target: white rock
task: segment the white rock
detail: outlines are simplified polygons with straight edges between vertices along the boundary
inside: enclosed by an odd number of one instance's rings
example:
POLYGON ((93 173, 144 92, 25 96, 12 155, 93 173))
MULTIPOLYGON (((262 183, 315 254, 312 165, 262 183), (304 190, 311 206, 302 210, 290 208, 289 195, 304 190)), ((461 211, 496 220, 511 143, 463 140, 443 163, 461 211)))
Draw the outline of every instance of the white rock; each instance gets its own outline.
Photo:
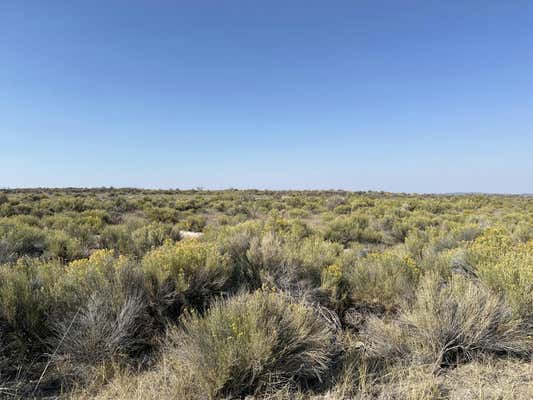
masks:
POLYGON ((180 230, 179 232, 180 236, 182 239, 197 238, 201 237, 204 234, 201 232, 188 231, 180 230))

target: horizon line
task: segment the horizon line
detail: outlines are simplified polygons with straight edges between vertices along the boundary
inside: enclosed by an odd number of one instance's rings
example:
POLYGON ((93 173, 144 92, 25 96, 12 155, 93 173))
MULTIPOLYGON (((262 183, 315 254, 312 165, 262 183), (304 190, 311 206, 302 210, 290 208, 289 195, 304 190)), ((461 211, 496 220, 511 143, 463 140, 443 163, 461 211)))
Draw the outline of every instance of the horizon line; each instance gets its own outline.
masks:
POLYGON ((202 186, 187 188, 180 188, 176 187, 172 188, 153 188, 137 186, 63 186, 56 187, 37 186, 31 187, 0 187, 0 191, 13 191, 60 190, 85 190, 89 191, 102 190, 126 190, 164 192, 164 191, 187 192, 213 192, 236 191, 247 192, 245 191, 264 192, 341 192, 354 194, 355 193, 378 193, 398 195, 432 195, 463 196, 474 195, 497 196, 524 196, 528 197, 533 196, 533 193, 523 192, 481 192, 477 191, 473 192, 464 191, 428 192, 404 192, 390 191, 379 189, 361 189, 357 190, 353 189, 331 188, 301 188, 285 189, 253 188, 239 188, 235 187, 221 188, 207 188, 202 186))

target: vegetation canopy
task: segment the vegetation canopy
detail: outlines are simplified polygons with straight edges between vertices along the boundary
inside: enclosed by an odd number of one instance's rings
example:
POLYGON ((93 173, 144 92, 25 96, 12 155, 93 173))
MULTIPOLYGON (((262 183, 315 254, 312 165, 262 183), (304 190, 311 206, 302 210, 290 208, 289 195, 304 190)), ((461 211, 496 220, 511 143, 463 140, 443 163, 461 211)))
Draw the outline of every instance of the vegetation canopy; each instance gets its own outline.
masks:
POLYGON ((414 195, 379 192, 226 190, 222 191, 104 189, 26 189, 0 191, 0 398, 143 399, 245 399, 533 399, 533 198, 526 196, 474 195, 414 195))

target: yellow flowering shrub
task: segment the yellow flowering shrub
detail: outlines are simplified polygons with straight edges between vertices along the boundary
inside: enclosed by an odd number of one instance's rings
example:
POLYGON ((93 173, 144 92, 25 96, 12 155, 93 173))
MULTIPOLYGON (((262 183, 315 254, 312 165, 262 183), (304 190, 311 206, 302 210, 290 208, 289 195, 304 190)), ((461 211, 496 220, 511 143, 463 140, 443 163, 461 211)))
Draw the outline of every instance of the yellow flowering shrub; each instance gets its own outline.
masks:
POLYGON ((322 273, 322 285, 327 287, 336 286, 342 277, 342 267, 337 264, 332 264, 325 268, 322 273))
POLYGON ((516 312, 522 316, 533 316, 533 241, 523 242, 514 242, 504 229, 492 228, 487 230, 484 234, 476 239, 469 248, 469 260, 475 266, 479 277, 491 287, 504 295, 506 299, 516 312))
POLYGON ((229 261, 228 257, 220 254, 215 244, 202 242, 197 240, 186 240, 175 243, 168 241, 158 248, 155 249, 146 254, 141 263, 144 271, 151 276, 156 278, 161 283, 171 278, 176 284, 177 290, 184 290, 188 287, 191 276, 199 269, 205 269, 209 271, 227 272, 229 267, 229 261))
POLYGON ((350 285, 343 272, 343 267, 338 263, 332 264, 324 268, 321 275, 321 287, 330 291, 330 298, 338 311, 343 310, 349 302, 349 298, 351 291, 350 285))
POLYGON ((114 250, 104 249, 94 251, 88 258, 71 261, 67 266, 65 271, 66 277, 72 285, 76 285, 80 287, 89 289, 98 287, 99 284, 103 284, 113 279, 128 262, 128 258, 122 255, 116 257, 114 250))
MULTIPOLYGON (((103 278, 113 272, 119 266, 113 250, 105 249, 95 251, 87 258, 72 261, 68 264, 65 273, 72 279, 81 284, 88 276, 92 276, 94 280, 98 277, 103 278)), ((123 255, 119 257, 121 264, 125 263, 126 259, 123 255)))

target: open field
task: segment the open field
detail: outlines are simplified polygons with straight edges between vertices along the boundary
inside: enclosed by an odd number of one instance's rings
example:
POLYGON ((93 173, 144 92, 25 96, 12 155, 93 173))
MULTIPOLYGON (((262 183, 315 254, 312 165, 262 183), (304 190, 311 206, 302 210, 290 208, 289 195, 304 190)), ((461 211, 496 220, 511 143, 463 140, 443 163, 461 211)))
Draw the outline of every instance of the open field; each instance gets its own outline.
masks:
POLYGON ((278 400, 301 399, 533 399, 533 198, 529 196, 483 195, 414 195, 371 192, 315 191, 155 191, 128 189, 23 189, 0 191, 0 398, 146 399, 212 400, 248 398, 278 400))

